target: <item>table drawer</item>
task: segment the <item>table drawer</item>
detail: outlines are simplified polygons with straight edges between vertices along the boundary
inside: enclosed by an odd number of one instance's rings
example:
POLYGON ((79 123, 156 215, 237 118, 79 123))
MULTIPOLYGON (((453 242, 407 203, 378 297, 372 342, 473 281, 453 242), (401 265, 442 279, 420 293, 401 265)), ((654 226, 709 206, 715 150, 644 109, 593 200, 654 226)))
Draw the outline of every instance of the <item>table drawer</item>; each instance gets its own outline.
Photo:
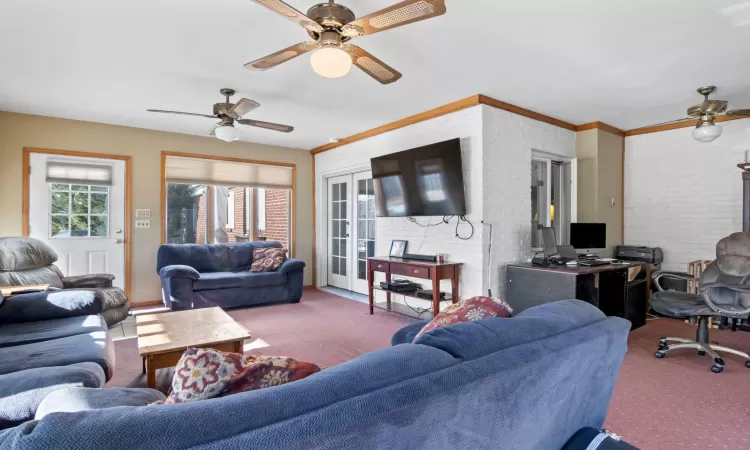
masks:
POLYGON ((388 272, 390 264, 388 262, 372 261, 371 262, 371 267, 373 271, 382 272, 388 272))
POLYGON ((420 267, 403 264, 396 264, 394 263, 390 265, 390 270, 392 274, 395 274, 413 277, 427 279, 431 279, 430 273, 430 269, 425 267, 420 267))

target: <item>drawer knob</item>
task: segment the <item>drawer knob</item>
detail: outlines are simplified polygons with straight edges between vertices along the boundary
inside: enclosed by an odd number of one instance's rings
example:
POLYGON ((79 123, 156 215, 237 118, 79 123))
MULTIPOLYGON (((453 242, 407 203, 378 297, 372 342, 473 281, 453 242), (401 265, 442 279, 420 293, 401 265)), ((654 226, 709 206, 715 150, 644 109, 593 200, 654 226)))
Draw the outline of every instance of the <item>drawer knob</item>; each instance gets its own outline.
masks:
POLYGON ((378 264, 377 268, 378 266, 378 268, 382 268, 382 264, 378 264))
POLYGON ((414 273, 417 274, 419 273, 419 269, 414 269, 414 273))

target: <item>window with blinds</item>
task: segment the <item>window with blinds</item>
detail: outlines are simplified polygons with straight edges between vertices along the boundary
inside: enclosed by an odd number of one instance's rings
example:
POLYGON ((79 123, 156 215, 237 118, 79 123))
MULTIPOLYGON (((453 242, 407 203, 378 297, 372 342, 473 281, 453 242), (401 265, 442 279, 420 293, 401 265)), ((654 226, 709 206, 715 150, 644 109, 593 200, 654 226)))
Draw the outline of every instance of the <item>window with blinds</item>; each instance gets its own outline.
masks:
POLYGON ((166 205, 166 234, 168 243, 234 243, 255 240, 278 240, 286 247, 292 249, 291 232, 292 227, 291 194, 294 172, 292 167, 167 155, 165 159, 165 175, 167 192, 166 205))

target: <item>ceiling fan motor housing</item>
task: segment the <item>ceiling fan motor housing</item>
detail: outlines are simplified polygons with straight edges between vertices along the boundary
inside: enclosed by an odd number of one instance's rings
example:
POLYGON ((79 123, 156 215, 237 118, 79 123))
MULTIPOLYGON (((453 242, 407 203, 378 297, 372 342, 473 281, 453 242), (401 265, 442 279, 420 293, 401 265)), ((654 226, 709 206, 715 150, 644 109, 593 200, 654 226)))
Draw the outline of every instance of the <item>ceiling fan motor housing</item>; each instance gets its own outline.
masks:
MULTIPOLYGON (((348 7, 334 3, 324 3, 313 6, 309 9, 306 15, 327 30, 332 29, 340 30, 346 24, 355 20, 355 15, 348 7)), ((308 33, 313 39, 317 40, 322 35, 307 28, 308 33)), ((324 31, 323 35, 327 34, 324 31)), ((337 30, 335 33, 339 34, 337 30)), ((347 41, 349 38, 345 38, 347 41)))

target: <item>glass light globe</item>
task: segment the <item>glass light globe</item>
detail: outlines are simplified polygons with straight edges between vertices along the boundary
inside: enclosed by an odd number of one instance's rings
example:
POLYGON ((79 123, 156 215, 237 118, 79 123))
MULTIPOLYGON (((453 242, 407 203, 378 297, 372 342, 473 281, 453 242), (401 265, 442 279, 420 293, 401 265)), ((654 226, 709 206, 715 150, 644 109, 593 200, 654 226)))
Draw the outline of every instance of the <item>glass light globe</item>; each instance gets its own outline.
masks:
POLYGON ((352 65, 352 61, 350 55, 340 48, 330 47, 326 47, 316 50, 311 57, 311 64, 314 71, 321 76, 328 78, 336 78, 341 77, 349 73, 352 65))
POLYGON ((239 135, 236 129, 231 125, 223 125, 216 128, 214 132, 216 137, 226 142, 231 142, 235 141, 239 139, 239 135))
POLYGON ((698 141, 706 143, 711 142, 721 136, 722 132, 722 127, 718 125, 706 123, 707 124, 699 124, 692 132, 693 137, 698 141))

